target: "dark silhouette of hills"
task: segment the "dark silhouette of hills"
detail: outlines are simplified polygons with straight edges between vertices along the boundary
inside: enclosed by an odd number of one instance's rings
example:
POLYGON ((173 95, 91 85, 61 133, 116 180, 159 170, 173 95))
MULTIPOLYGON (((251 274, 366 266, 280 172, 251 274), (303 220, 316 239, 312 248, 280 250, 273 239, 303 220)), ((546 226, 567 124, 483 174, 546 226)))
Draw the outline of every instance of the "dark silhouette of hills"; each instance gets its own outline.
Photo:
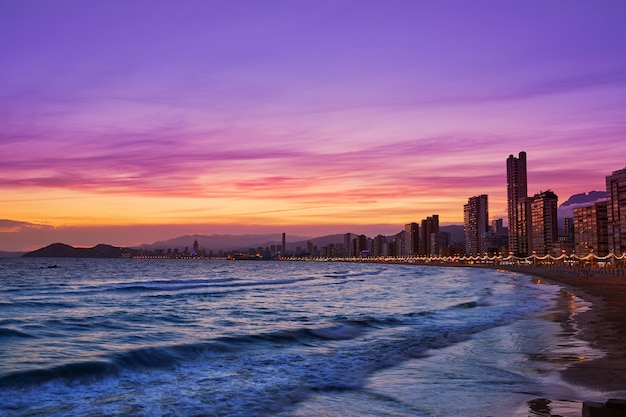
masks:
MULTIPOLYGON (((192 248, 194 241, 198 241, 199 248, 208 252, 211 251, 216 252, 221 250, 226 251, 246 251, 250 248, 267 247, 282 245, 280 233, 273 234, 222 235, 221 234, 205 235, 186 235, 162 241, 158 241, 152 244, 146 244, 133 248, 137 250, 174 249, 181 251, 187 248, 192 248)), ((286 239, 286 252, 295 252, 298 247, 306 249, 308 242, 321 248, 330 244, 343 244, 344 240, 344 234, 336 234, 310 238, 300 236, 296 236, 287 234, 286 239)), ((460 242, 464 237, 464 232, 463 225, 449 225, 440 227, 441 231, 450 233, 452 242, 460 242)), ((355 233, 351 233, 353 238, 359 235, 355 233)))
MULTIPOLYGON (((253 234, 237 235, 223 234, 201 235, 196 234, 192 235, 186 235, 149 244, 144 244, 134 248, 140 250, 171 249, 177 249, 181 252, 185 248, 192 248, 194 241, 198 241, 199 248, 208 252, 212 251, 216 252, 220 250, 227 251, 246 250, 249 248, 266 247, 282 244, 282 236, 279 232, 272 234, 253 234)), ((295 239, 304 241, 306 246, 307 238, 301 236, 287 235, 287 249, 290 250, 293 243, 289 241, 295 239)))
POLYGON ((588 206, 600 201, 606 200, 607 196, 606 191, 591 191, 587 193, 581 193, 570 196, 566 201, 559 205, 558 210, 558 217, 561 221, 566 218, 572 218, 574 209, 580 207, 588 206))
POLYGON ((564 202, 559 206, 563 207, 574 205, 589 204, 606 199, 607 195, 606 191, 591 191, 588 193, 583 193, 577 194, 570 196, 568 200, 564 202))
POLYGON ((440 226, 439 230, 442 232, 446 232, 450 233, 450 239, 451 243, 458 243, 463 241, 465 237, 464 225, 454 225, 440 226))
MULTIPOLYGON (((100 244, 90 248, 78 248, 62 243, 55 243, 31 252, 25 253, 22 257, 34 257, 117 258, 128 255, 137 255, 145 251, 176 249, 182 252, 186 247, 189 251, 193 246, 193 242, 197 240, 201 250, 217 252, 221 250, 226 252, 233 251, 246 251, 251 248, 278 246, 282 244, 282 237, 280 233, 274 234, 244 235, 186 235, 171 239, 143 245, 133 248, 122 248, 104 244, 100 244)), ((309 242, 318 247, 323 247, 333 244, 344 244, 344 234, 334 234, 325 236, 310 238, 299 236, 287 235, 286 251, 293 253, 297 248, 306 249, 309 242)), ((463 225, 440 226, 441 231, 450 232, 452 242, 460 242, 463 238, 463 225)), ((351 233, 353 238, 359 235, 355 233, 351 233)))
POLYGON ((99 244, 91 248, 76 248, 66 244, 60 243, 54 243, 43 248, 30 252, 24 254, 23 257, 54 257, 65 258, 69 257, 86 258, 117 258, 121 257, 123 252, 128 250, 104 244, 99 244))

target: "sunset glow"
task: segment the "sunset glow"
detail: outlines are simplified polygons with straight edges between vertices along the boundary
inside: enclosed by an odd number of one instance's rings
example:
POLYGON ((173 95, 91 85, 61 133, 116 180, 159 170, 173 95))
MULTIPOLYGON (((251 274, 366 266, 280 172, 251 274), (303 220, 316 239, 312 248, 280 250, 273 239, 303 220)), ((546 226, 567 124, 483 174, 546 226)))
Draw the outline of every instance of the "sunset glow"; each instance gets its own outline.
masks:
POLYGON ((572 194, 605 189, 605 176, 626 166, 626 1, 463 1, 441 2, 411 1, 105 1, 0 1, 0 220, 0 250, 29 250, 63 238, 65 243, 130 245, 191 233, 289 232, 312 236, 328 233, 397 233, 406 224, 437 213, 442 224, 463 222, 463 205, 473 195, 488 194, 490 218, 506 218, 506 157, 527 151, 529 194, 552 188, 563 202, 572 194))

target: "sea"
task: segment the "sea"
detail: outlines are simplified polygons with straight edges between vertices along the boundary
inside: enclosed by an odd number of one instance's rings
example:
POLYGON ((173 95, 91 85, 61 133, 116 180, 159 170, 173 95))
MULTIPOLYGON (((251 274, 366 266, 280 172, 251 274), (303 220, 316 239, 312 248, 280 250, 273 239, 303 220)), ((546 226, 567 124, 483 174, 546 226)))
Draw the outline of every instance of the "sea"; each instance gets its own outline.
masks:
POLYGON ((558 371, 576 362, 603 355, 576 338, 575 315, 590 306, 556 285, 545 285, 530 276, 483 268, 352 262, 321 262, 124 259, 0 258, 0 416, 440 416, 581 416, 581 400, 607 400, 601 394, 562 381, 558 371))

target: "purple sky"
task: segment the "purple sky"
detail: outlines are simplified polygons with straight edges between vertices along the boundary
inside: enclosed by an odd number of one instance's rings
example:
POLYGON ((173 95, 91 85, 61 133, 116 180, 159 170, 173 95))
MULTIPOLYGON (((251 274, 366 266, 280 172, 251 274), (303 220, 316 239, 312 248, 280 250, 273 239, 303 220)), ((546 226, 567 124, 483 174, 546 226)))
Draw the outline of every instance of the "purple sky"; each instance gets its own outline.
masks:
POLYGON ((185 233, 291 232, 313 236, 332 232, 396 233, 406 223, 439 213, 441 222, 463 222, 463 205, 473 195, 489 194, 491 218, 506 217, 506 158, 523 150, 528 154, 529 194, 552 188, 563 203, 571 194, 604 189, 605 175, 626 167, 626 1, 418 1, 157 1, 66 1, 0 0, 0 220, 0 250, 28 250, 59 240, 76 245, 144 243, 185 233))

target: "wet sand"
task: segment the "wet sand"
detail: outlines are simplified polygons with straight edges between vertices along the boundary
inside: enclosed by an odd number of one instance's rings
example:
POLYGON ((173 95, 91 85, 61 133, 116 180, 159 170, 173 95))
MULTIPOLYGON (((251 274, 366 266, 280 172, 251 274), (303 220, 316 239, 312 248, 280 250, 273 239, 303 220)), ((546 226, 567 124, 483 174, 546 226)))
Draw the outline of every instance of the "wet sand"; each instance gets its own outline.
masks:
POLYGON ((583 270, 553 267, 529 266, 525 267, 499 266, 497 268, 531 275, 544 279, 548 282, 563 286, 567 291, 592 304, 590 309, 576 315, 574 319, 580 332, 577 337, 589 342, 591 346, 606 353, 604 357, 592 360, 575 363, 562 371, 563 378, 568 382, 602 392, 621 392, 626 394, 626 276, 623 271, 607 270, 583 270))

